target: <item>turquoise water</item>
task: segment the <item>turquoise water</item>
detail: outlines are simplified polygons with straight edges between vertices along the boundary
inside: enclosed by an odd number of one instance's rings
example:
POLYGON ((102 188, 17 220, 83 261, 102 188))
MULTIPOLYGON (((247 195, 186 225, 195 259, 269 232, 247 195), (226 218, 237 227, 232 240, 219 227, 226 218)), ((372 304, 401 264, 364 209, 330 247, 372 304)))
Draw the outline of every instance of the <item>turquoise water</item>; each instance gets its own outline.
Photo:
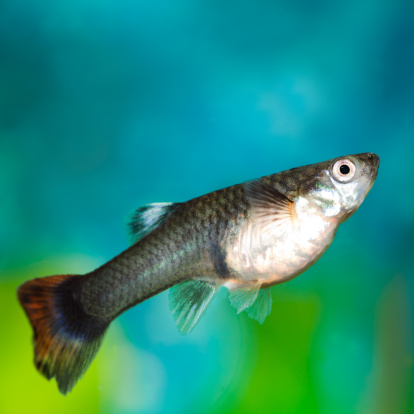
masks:
POLYGON ((0 345, 0 413, 138 413, 360 413, 407 414, 414 411, 413 366, 414 267, 413 263, 414 195, 412 188, 414 144, 414 5, 407 1, 330 2, 318 1, 112 1, 5 1, 0 4, 0 323, 2 334, 0 345), (45 275, 89 272, 126 248, 125 217, 135 208, 148 202, 181 201, 253 178, 347 154, 371 151, 382 157, 378 179, 360 210, 339 229, 335 242, 319 262, 296 280, 273 288, 273 311, 262 327, 230 307, 225 290, 219 294, 194 332, 184 337, 176 331, 165 292, 124 314, 114 323, 94 364, 68 397, 60 396, 54 381, 48 382, 33 367, 30 327, 16 301, 15 288, 26 279, 45 275))

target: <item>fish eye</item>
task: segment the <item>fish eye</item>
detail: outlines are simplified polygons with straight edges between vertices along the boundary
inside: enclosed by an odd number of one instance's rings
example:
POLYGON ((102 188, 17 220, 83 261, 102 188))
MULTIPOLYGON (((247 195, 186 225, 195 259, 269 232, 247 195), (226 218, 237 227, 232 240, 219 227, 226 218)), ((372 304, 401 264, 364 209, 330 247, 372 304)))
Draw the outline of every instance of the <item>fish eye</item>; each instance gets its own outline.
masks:
POLYGON ((332 168, 332 172, 335 179, 341 182, 345 182, 349 181, 354 177, 356 169, 355 165, 350 160, 346 159, 342 159, 335 162, 332 168))

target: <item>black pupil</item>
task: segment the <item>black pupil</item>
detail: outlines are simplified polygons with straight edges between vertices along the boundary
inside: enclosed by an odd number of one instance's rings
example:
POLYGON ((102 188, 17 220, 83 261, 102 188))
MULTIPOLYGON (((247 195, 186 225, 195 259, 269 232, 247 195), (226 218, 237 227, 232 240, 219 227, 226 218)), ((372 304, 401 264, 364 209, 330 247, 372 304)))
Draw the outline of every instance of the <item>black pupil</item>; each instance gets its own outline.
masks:
POLYGON ((350 172, 350 169, 348 165, 344 164, 343 163, 340 167, 340 170, 341 174, 346 175, 350 172))

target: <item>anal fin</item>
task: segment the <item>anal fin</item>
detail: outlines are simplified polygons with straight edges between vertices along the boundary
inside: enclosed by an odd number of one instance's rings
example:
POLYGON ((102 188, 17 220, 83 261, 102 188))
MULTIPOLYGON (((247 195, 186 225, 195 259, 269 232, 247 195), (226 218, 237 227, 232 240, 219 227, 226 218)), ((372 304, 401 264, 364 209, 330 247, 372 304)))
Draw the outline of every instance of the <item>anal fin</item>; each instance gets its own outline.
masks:
POLYGON ((177 327, 181 334, 186 334, 192 331, 205 311, 207 307, 217 292, 219 288, 217 285, 209 282, 198 280, 190 280, 178 284, 169 289, 169 305, 176 323, 177 327))

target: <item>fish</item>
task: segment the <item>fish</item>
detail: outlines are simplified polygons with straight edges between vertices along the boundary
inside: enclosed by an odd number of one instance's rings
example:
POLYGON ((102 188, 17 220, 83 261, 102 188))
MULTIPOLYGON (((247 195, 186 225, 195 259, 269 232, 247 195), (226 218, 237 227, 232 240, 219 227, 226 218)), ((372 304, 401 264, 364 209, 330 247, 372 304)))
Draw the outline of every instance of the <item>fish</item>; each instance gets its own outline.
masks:
POLYGON ((288 281, 302 273, 316 262, 331 244, 339 226, 357 210, 370 190, 377 176, 380 160, 375 153, 360 153, 288 170, 209 193, 185 202, 148 204, 137 209, 128 219, 128 228, 130 247, 97 269, 84 275, 60 275, 37 278, 23 283, 18 289, 18 298, 33 328, 34 360, 37 370, 48 379, 55 378, 60 392, 66 395, 84 374, 92 362, 112 321, 128 309, 168 289, 169 305, 180 333, 186 334, 192 331, 221 287, 229 289, 229 301, 238 313, 246 312, 248 316, 262 324, 271 311, 272 303, 270 287, 288 281))

